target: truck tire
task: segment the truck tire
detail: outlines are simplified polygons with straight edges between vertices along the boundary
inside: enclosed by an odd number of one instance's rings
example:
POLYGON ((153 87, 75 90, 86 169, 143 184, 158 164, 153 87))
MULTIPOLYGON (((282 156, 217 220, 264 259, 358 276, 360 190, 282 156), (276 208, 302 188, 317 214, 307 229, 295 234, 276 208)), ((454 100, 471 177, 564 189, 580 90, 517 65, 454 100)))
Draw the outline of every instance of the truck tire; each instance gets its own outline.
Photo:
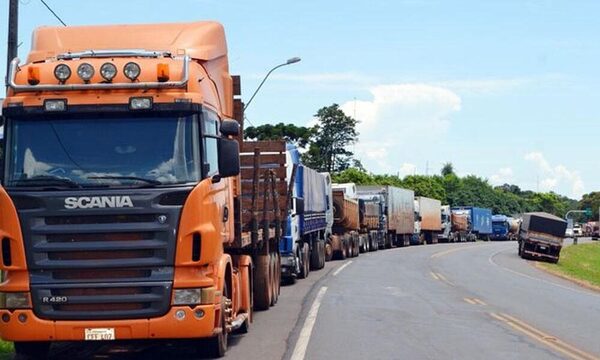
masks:
POLYGON ((254 284, 253 294, 254 310, 268 310, 272 300, 272 281, 270 275, 271 272, 270 255, 257 255, 255 261, 254 284))
POLYGON ((16 356, 15 359, 47 359, 50 348, 51 344, 52 343, 43 341, 38 342, 20 341, 15 341, 14 344, 15 352, 16 356))
POLYGON ((325 251, 325 240, 320 240, 319 243, 320 249, 319 253, 320 257, 320 264, 319 269, 321 269, 325 267, 325 263, 326 261, 325 256, 326 258, 325 251))
POLYGON ((271 280, 271 290, 272 292, 271 297, 271 301, 270 305, 273 306, 277 303, 279 292, 279 282, 277 278, 279 273, 277 270, 277 259, 275 254, 271 252, 270 257, 270 266, 271 272, 270 276, 271 280))
POLYGON ((228 334, 226 326, 226 309, 225 302, 228 297, 228 286, 225 284, 223 288, 223 294, 221 302, 220 315, 220 320, 221 333, 209 339, 208 349, 210 354, 213 358, 220 358, 224 356, 226 352, 228 345, 228 334))
POLYGON ((300 255, 302 262, 300 268, 300 272, 297 276, 301 279, 303 279, 307 277, 310 271, 310 256, 309 252, 310 252, 308 243, 303 243, 300 255))

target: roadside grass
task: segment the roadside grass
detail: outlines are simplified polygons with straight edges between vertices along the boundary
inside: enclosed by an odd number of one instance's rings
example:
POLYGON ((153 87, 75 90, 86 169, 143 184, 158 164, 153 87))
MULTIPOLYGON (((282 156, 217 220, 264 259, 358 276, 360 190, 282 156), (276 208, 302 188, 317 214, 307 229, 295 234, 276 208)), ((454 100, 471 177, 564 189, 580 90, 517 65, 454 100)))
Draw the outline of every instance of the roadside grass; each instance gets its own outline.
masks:
POLYGON ((0 340, 0 360, 7 360, 12 358, 12 355, 14 351, 13 343, 11 342, 4 341, 0 340))
POLYGON ((559 264, 539 263, 541 267, 549 271, 590 284, 594 286, 600 286, 600 243, 597 242, 593 243, 574 245, 565 247, 561 250, 559 264))

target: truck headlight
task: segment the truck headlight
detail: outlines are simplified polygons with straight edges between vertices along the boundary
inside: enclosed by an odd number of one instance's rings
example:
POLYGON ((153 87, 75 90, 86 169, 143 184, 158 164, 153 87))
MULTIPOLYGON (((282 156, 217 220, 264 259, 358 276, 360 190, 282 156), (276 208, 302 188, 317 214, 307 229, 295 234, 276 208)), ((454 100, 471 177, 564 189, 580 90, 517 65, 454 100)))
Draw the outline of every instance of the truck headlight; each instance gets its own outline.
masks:
POLYGON ((28 292, 14 292, 12 293, 0 293, 0 308, 16 309, 23 308, 31 308, 31 304, 29 294, 28 292))
POLYGON ((197 288, 195 289, 175 289, 173 297, 173 305, 196 305, 201 303, 202 296, 201 295, 203 289, 197 288))

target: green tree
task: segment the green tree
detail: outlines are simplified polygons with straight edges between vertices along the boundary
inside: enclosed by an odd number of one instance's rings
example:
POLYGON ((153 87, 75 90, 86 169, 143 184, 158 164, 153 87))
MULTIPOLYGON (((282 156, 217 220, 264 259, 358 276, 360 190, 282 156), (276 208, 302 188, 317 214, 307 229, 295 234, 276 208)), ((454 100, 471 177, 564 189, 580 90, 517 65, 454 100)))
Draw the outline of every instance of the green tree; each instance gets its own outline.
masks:
POLYGON ((354 183, 358 185, 367 185, 376 184, 372 176, 365 171, 358 168, 352 167, 338 173, 334 173, 332 176, 333 183, 354 183))
POLYGON ((455 174, 454 171, 453 164, 450 162, 448 162, 444 164, 441 170, 441 175, 444 176, 455 174))
POLYGON ((402 181, 402 187, 413 190, 415 192, 415 196, 422 196, 437 199, 445 203, 446 201, 446 192, 443 183, 442 178, 437 176, 411 175, 405 177, 402 181))
POLYGON ((592 210, 592 219, 597 222, 599 218, 600 200, 600 192, 591 192, 591 193, 583 195, 581 200, 579 201, 578 208, 584 210, 582 209, 591 208, 592 210))
POLYGON ((320 171, 326 171, 331 173, 345 170, 352 164, 353 154, 348 148, 357 141, 358 134, 356 127, 358 121, 347 115, 340 109, 338 103, 333 105, 319 109, 316 115, 318 123, 315 127, 315 133, 309 146, 308 150, 303 156, 303 163, 311 167, 320 171))
POLYGON ((314 133, 314 128, 310 127, 297 126, 293 124, 278 123, 277 125, 267 124, 261 125, 256 127, 252 126, 249 127, 244 130, 244 139, 270 140, 284 140, 293 143, 302 148, 306 147, 314 133))

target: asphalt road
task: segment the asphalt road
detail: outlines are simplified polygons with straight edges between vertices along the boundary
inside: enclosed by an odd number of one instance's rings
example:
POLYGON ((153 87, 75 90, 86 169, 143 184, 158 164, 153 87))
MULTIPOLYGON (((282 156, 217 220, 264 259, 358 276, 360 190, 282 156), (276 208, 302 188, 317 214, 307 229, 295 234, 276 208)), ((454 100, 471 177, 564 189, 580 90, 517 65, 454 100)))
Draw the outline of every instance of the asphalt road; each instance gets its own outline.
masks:
MULTIPOLYGON (((310 274, 309 278, 283 288, 279 303, 269 311, 256 313, 255 320, 248 334, 232 337, 226 358, 231 359, 534 359, 600 359, 600 294, 547 274, 516 256, 516 242, 472 243, 427 245, 373 252, 350 260, 327 263, 325 269, 310 274)), ((57 346, 53 351, 53 358, 138 359, 198 359, 191 350, 199 344, 165 343, 143 343, 112 346, 100 344, 95 348, 66 345, 57 346)))

